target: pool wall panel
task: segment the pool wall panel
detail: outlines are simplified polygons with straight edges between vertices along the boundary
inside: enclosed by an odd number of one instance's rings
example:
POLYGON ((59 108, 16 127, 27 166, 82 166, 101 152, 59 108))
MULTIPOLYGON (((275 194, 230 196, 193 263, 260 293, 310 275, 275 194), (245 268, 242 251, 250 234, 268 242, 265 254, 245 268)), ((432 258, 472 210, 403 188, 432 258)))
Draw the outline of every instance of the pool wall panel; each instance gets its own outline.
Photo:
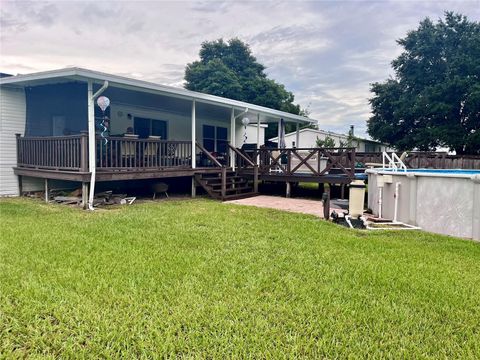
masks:
MULTIPOLYGON (((399 192, 397 221, 419 226, 426 231, 472 239, 480 240, 480 180, 474 180, 469 176, 458 177, 417 175, 412 173, 406 174, 392 174, 392 184, 384 184, 382 198, 382 218, 394 219, 395 203, 395 184, 400 183, 399 192)), ((368 207, 372 210, 373 214, 379 216, 379 207, 378 177, 383 175, 375 173, 368 173, 368 207)))

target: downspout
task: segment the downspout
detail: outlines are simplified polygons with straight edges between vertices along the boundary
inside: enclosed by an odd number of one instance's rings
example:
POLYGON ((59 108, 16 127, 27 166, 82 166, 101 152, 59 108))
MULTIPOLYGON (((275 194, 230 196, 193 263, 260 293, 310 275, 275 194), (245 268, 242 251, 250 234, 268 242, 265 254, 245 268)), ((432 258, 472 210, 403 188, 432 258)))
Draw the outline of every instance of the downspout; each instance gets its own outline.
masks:
MULTIPOLYGON (((230 123, 230 145, 234 147, 236 147, 236 143, 235 138, 236 137, 235 132, 235 125, 236 127, 235 119, 234 110, 233 106, 231 110, 230 123)), ((234 151, 230 149, 230 167, 231 167, 234 172, 235 170, 235 155, 234 151)))
MULTIPOLYGON (((379 209, 378 210, 378 214, 379 218, 382 218, 382 203, 383 187, 378 186, 378 205, 379 209)), ((377 177, 378 179, 378 174, 377 177)))
POLYGON ((395 223, 397 222, 398 208, 398 198, 399 194, 400 182, 396 182, 395 185, 394 202, 394 215, 393 222, 395 223))
POLYGON ((256 144, 257 150, 257 155, 255 161, 257 165, 261 165, 259 164, 260 156, 259 150, 260 148, 260 115, 258 112, 257 117, 257 146, 256 144))
POLYGON ((196 169, 196 100, 194 99, 192 100, 191 117, 191 134, 192 140, 191 138, 192 156, 192 169, 196 169))
POLYGON ((95 123, 94 104, 95 98, 99 96, 108 86, 108 81, 105 81, 102 87, 93 95, 93 84, 92 80, 88 80, 88 134, 89 142, 88 140, 89 148, 89 169, 91 174, 88 207, 89 210, 94 210, 93 205, 93 201, 95 188, 96 170, 96 152, 95 129, 95 123))

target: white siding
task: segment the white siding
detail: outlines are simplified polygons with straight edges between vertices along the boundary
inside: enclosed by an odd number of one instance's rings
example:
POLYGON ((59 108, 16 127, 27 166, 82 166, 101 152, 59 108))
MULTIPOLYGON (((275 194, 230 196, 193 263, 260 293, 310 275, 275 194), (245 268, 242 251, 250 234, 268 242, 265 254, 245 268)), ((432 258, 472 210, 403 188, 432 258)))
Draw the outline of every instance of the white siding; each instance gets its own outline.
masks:
MULTIPOLYGON (((241 148, 244 142, 245 129, 242 124, 236 124, 235 135, 235 147, 241 148)), ((257 144, 257 124, 249 124, 246 130, 247 140, 246 142, 250 144, 257 144)), ((261 125, 259 134, 260 140, 260 145, 264 145, 265 141, 265 127, 261 125)))
MULTIPOLYGON (((191 140, 191 116, 176 114, 158 109, 138 107, 131 105, 111 104, 111 134, 119 135, 125 133, 128 127, 133 127, 133 117, 143 117, 167 121, 168 140, 191 140), (134 115, 129 119, 127 114, 134 115)), ((228 136, 230 140, 230 118, 226 117, 224 121, 210 119, 197 115, 196 118, 196 138, 198 143, 202 144, 203 134, 203 125, 208 125, 227 128, 228 136)), ((255 129, 255 138, 254 142, 256 142, 256 126, 255 129)), ((249 136, 249 140, 254 138, 249 136)), ((200 150, 196 149, 197 153, 200 150)), ((261 132, 261 137, 263 136, 261 132)))
POLYGON ((17 176, 14 175, 13 168, 16 164, 16 144, 15 133, 24 134, 26 117, 26 105, 24 89, 9 88, 1 87, 0 90, 0 196, 19 196, 17 176))
POLYGON ((190 117, 174 114, 157 109, 150 109, 139 107, 132 105, 123 105, 111 104, 111 135, 120 135, 125 133, 128 127, 134 127, 134 116, 162 120, 167 122, 168 140, 191 140, 191 119, 190 117), (132 114, 132 118, 128 118, 128 114, 132 114))

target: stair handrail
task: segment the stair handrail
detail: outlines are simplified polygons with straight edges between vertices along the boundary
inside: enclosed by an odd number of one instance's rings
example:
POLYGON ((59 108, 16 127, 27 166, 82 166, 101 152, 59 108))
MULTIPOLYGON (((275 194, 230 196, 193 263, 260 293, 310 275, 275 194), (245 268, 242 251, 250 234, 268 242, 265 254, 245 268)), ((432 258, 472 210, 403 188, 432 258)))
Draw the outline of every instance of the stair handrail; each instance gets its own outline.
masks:
POLYGON ((213 155, 200 144, 197 142, 196 141, 196 146, 204 153, 205 153, 210 160, 218 167, 226 167, 220 163, 213 155))
POLYGON ((253 167, 257 166, 258 165, 253 162, 252 162, 250 158, 249 158, 239 150, 235 147, 230 144, 228 144, 229 148, 232 150, 246 161, 249 165, 253 167))

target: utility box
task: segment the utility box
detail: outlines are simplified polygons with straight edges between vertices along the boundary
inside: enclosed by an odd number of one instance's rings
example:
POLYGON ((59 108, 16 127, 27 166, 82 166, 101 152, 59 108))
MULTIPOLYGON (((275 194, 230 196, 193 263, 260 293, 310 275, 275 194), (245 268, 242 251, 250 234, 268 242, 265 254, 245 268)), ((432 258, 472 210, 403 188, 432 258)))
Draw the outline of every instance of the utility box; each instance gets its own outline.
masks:
POLYGON ((355 218, 363 215, 364 208, 365 194, 365 182, 361 180, 355 180, 350 183, 349 190, 350 199, 349 200, 349 215, 355 218))
POLYGON ((377 187, 382 188, 384 187, 384 179, 383 175, 376 175, 375 177, 377 185, 377 187))
POLYGON ((383 182, 386 184, 391 184, 393 183, 393 179, 392 175, 388 175, 389 174, 381 176, 383 177, 383 182))

